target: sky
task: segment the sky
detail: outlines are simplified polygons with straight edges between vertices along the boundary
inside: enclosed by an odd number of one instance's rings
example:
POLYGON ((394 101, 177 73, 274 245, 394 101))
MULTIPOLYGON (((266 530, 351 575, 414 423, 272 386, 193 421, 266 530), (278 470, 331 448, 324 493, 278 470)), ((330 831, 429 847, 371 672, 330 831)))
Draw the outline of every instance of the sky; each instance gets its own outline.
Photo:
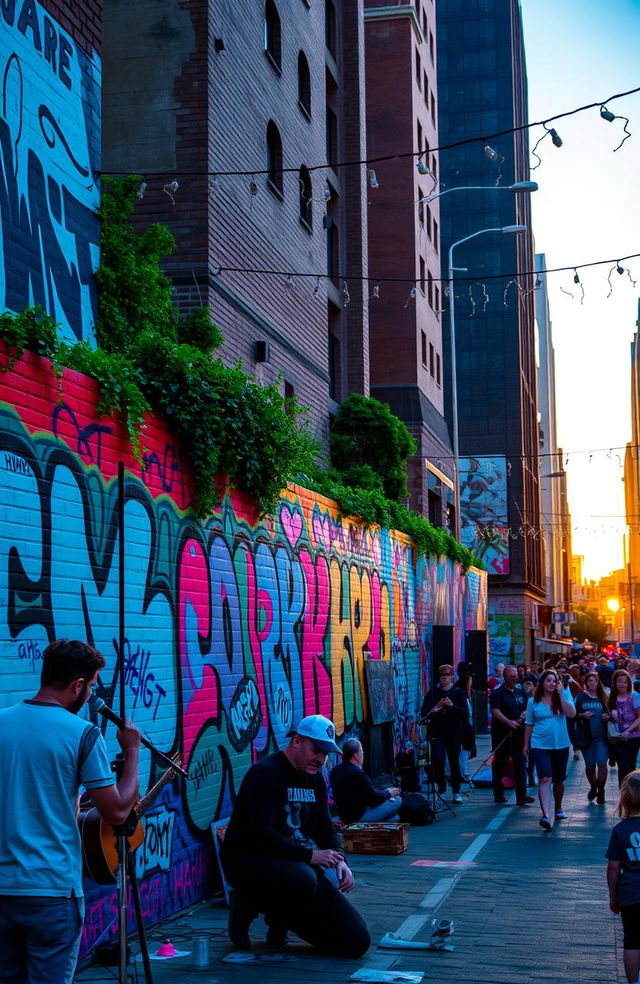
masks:
MULTIPOLYGON (((613 151, 624 135, 623 121, 606 122, 600 118, 598 107, 552 123, 564 144, 556 149, 548 136, 538 148, 542 163, 531 175, 541 187, 532 197, 535 250, 545 254, 547 267, 565 266, 640 253, 640 93, 608 102, 610 95, 640 86, 640 0, 522 0, 529 94, 529 121, 536 121, 594 102, 606 101, 612 112, 629 117, 632 136, 619 151, 613 151)), ((611 290, 607 279, 611 264, 578 272, 585 292, 573 282, 573 271, 548 276, 550 309, 556 358, 558 439, 568 457, 566 465, 573 532, 573 552, 584 555, 584 576, 596 579, 623 565, 624 495, 622 464, 625 444, 630 440, 630 344, 635 330, 640 292, 640 258, 622 264, 637 282, 635 289, 628 275, 611 274, 611 290)), ((531 147, 544 132, 540 127, 529 130, 531 147)))

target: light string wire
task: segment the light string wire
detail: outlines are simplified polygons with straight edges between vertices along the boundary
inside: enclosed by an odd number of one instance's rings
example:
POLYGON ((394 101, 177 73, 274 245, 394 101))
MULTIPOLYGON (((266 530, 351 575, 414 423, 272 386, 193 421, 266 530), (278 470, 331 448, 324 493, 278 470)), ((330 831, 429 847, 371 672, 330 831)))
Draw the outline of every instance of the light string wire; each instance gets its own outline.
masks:
MULTIPOLYGON (((360 282, 415 284, 419 282, 419 278, 382 277, 378 275, 352 275, 341 273, 300 272, 289 269, 272 269, 225 266, 213 266, 212 271, 214 276, 227 272, 299 278, 311 277, 317 280, 362 281, 360 282)), ((490 274, 469 274, 452 278, 458 282, 496 280, 532 276, 577 270, 635 259, 640 257, 640 252, 620 257, 550 268, 521 271, 514 273, 490 274)), ((433 283, 448 283, 448 277, 433 278, 433 283)))
MULTIPOLYGON (((429 149, 429 154, 445 151, 478 142, 486 143, 493 139, 540 126, 546 127, 548 123, 561 119, 595 108, 599 108, 612 101, 640 92, 640 86, 629 90, 612 95, 606 99, 586 104, 539 121, 524 124, 486 135, 471 137, 429 149)), ((218 169, 186 171, 174 168, 167 170, 145 171, 145 177, 166 175, 170 173, 185 176, 210 175, 218 177, 248 177, 253 178, 258 175, 267 175, 291 173, 299 173, 299 166, 291 167, 225 171, 218 169)), ((424 150, 413 151, 355 160, 311 165, 307 166, 307 171, 332 170, 353 166, 370 165, 395 160, 410 158, 421 158, 428 152, 424 150)), ((130 174, 130 171, 96 171, 99 176, 122 176, 130 174)))

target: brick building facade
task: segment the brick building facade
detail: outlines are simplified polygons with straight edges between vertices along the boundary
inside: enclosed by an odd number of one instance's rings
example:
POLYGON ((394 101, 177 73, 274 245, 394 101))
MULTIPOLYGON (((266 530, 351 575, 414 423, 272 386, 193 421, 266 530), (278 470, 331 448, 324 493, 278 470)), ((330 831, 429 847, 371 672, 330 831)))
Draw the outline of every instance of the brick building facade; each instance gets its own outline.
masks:
POLYGON ((326 440, 330 412, 350 391, 369 392, 366 262, 366 187, 362 167, 334 169, 325 165, 365 157, 362 0, 347 4, 268 1, 264 3, 215 5, 205 0, 158 0, 150 14, 131 16, 142 4, 107 0, 104 12, 105 35, 103 145, 105 171, 143 174, 147 189, 136 210, 139 222, 166 221, 177 239, 177 251, 165 262, 181 307, 209 304, 226 338, 220 353, 226 362, 240 361, 265 384, 282 376, 284 391, 309 407, 319 437, 326 440))

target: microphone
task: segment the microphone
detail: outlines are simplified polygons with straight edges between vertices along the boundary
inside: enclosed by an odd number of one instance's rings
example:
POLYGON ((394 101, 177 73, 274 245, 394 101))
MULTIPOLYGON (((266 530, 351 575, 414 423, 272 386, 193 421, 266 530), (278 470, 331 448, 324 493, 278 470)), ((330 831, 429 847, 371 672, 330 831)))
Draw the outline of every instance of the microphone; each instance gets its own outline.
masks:
MULTIPOLYGON (((92 694, 88 701, 89 708, 95 713, 101 715, 116 725, 118 729, 122 729, 126 726, 123 720, 112 708, 107 705, 103 699, 94 694, 92 694)), ((187 771, 177 764, 168 756, 155 747, 144 735, 140 734, 140 743, 146 747, 166 764, 172 767, 176 773, 180 774, 183 778, 188 779, 188 775, 187 771)))

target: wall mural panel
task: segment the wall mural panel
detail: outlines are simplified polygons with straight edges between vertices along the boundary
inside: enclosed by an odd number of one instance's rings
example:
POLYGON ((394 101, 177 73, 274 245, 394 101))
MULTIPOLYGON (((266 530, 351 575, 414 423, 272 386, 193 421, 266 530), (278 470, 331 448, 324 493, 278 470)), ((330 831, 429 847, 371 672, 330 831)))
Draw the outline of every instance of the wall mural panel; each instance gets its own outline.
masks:
POLYGON ((481 558, 490 573, 509 574, 509 545, 507 479, 507 459, 503 456, 485 456, 481 457, 464 457, 460 459, 460 480, 461 542, 481 558))
POLYGON ((21 311, 30 304, 39 304, 60 323, 62 334, 72 343, 84 337, 91 341, 97 312, 94 273, 99 261, 98 189, 94 179, 100 165, 100 61, 96 53, 91 59, 36 0, 4 0, 0 5, 0 252, 0 310, 21 311))
MULTIPOLYGON (((95 419, 96 385, 78 374, 65 371, 61 394, 48 363, 28 354, 0 380, 0 706, 30 695, 37 689, 42 653, 50 640, 63 634, 88 639, 104 652, 108 664, 101 678, 103 698, 119 710, 117 473, 119 460, 125 462, 124 550, 126 563, 124 675, 127 712, 165 753, 180 751, 191 778, 166 787, 144 820, 148 836, 137 857, 145 915, 155 921, 205 895, 212 872, 209 824, 228 814, 245 771, 258 758, 286 744, 288 730, 302 715, 319 712, 333 718, 340 738, 367 732, 367 712, 364 659, 391 659, 399 714, 393 730, 397 750, 418 738, 418 718, 428 672, 431 623, 454 624, 458 658, 463 652, 464 629, 486 626, 486 574, 471 570, 465 578, 453 561, 418 556, 405 536, 342 519, 333 503, 294 485, 286 490, 272 517, 257 521, 252 502, 232 492, 206 524, 189 512, 190 480, 177 446, 160 420, 149 420, 142 462, 133 460, 117 420, 95 419)), ((89 884, 84 949, 115 932, 115 893, 89 884)), ((161 772, 141 750, 141 789, 146 790, 161 772)), ((111 754, 117 750, 113 725, 101 722, 111 754)))

